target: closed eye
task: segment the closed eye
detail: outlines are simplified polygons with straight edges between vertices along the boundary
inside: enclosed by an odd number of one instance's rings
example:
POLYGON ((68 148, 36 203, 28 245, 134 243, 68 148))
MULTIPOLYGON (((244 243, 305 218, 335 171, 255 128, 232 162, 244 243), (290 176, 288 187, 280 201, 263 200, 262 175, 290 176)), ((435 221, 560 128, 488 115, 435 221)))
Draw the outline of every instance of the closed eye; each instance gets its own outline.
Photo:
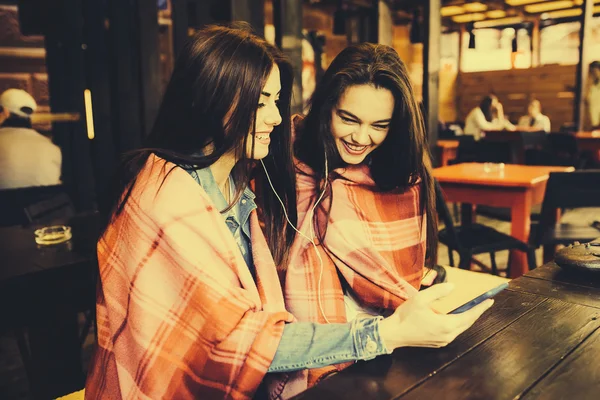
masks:
POLYGON ((340 118, 343 122, 348 123, 356 123, 356 121, 345 117, 341 115, 339 115, 340 118))
POLYGON ((373 125, 373 126, 375 129, 384 130, 388 128, 389 128, 389 124, 385 124, 387 125, 373 125))

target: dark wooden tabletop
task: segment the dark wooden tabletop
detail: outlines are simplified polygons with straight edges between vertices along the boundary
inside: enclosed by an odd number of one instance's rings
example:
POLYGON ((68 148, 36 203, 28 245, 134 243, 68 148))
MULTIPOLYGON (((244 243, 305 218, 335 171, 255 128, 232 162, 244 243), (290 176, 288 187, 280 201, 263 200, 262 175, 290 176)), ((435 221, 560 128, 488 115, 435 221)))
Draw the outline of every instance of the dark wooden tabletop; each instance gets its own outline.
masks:
POLYGON ((72 229, 72 239, 65 243, 47 246, 38 245, 35 241, 33 232, 37 227, 8 227, 0 228, 0 314, 2 318, 1 324, 8 324, 12 318, 21 318, 34 311, 40 311, 45 306, 54 307, 59 303, 77 308, 82 305, 76 299, 85 299, 86 306, 94 296, 93 282, 96 244, 99 232, 99 219, 97 214, 85 214, 65 219, 55 223, 69 225, 72 229))
POLYGON ((55 398, 80 389, 86 380, 81 363, 81 333, 79 329, 78 312, 92 310, 95 305, 95 279, 97 272, 95 257, 96 244, 99 233, 99 219, 97 214, 86 214, 55 221, 55 224, 66 224, 72 227, 72 238, 67 242, 57 245, 41 246, 36 243, 34 237, 35 227, 10 227, 0 228, 0 333, 13 332, 18 341, 21 358, 27 374, 31 398, 38 399, 55 398))
POLYGON ((391 356, 382 356, 370 361, 356 364, 296 397, 298 399, 451 399, 598 399, 600 389, 600 274, 592 275, 575 274, 562 270, 554 264, 550 263, 512 281, 508 289, 496 296, 494 305, 472 327, 444 349, 408 348, 397 349, 391 356))

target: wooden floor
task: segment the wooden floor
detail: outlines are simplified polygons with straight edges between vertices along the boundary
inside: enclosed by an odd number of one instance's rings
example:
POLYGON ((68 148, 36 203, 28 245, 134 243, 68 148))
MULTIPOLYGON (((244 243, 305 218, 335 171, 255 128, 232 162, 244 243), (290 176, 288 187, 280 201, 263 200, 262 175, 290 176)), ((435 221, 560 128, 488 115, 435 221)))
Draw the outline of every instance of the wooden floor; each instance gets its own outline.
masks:
MULTIPOLYGON (((0 399, 7 400, 22 400, 29 399, 27 380, 16 343, 12 336, 0 336, 0 399)), ((567 222, 573 222, 578 224, 587 223, 589 224, 595 220, 600 220, 600 209, 596 208, 594 209, 583 209, 568 211, 564 214, 562 221, 567 222)), ((481 216, 477 216, 477 222, 485 224, 506 233, 510 233, 510 222, 507 222, 481 216)), ((83 365, 87 366, 92 352, 94 337, 91 333, 84 345, 83 358, 83 365)), ((440 244, 438 264, 443 265, 449 265, 447 248, 440 244)), ((496 260, 497 258, 498 268, 502 270, 506 267, 508 258, 508 251, 497 253, 496 260)), ((490 260, 488 254, 476 257, 485 264, 489 266, 490 260)), ((542 265, 542 253, 540 248, 537 252, 537 261, 538 265, 542 265)), ((455 262, 458 262, 458 256, 455 252, 455 262)), ((472 270, 479 270, 475 265, 472 270)), ((600 238, 600 230, 598 235, 600 238)))

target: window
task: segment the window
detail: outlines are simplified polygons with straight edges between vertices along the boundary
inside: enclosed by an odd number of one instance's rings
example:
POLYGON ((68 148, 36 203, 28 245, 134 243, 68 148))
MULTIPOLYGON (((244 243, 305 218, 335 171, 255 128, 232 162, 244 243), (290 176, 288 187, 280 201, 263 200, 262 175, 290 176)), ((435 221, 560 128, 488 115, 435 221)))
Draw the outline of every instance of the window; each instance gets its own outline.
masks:
MULTIPOLYGON (((526 68, 530 68, 532 59, 531 48, 531 38, 527 29, 521 28, 516 31, 517 47, 517 51, 514 55, 514 63, 513 67, 519 69, 526 68)), ((512 38, 511 40, 511 50, 512 48, 512 38)), ((515 33, 513 29, 513 38, 515 33)))
POLYGON ((463 51, 461 63, 461 72, 470 72, 500 70, 506 70, 511 69, 511 41, 505 38, 504 30, 492 29, 474 29, 476 49, 468 49, 469 39, 469 33, 465 32, 462 37, 463 43, 463 51))
POLYGON ((456 73, 458 70, 458 58, 459 36, 459 32, 452 32, 452 33, 441 34, 440 66, 440 70, 446 72, 452 72, 456 73))
POLYGON ((540 65, 553 64, 571 65, 578 63, 580 42, 579 38, 580 22, 567 22, 546 27, 541 30, 540 35, 540 65))

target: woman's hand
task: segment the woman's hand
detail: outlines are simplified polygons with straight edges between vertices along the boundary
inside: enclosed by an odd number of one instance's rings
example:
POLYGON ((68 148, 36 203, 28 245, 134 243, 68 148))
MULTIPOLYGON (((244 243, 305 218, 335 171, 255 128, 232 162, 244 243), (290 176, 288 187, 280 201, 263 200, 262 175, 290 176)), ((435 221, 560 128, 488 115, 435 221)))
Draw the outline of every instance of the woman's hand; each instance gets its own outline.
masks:
POLYGON ((502 104, 499 101, 496 106, 496 117, 500 120, 504 120, 505 118, 505 117, 502 104))
POLYGON ((449 294, 454 288, 453 283, 441 283, 433 286, 418 293, 397 308, 394 314, 380 322, 380 334, 386 346, 390 350, 400 347, 429 347, 436 348, 443 347, 450 343, 459 335, 466 330, 493 304, 493 300, 489 299, 461 314, 440 314, 434 311, 430 306, 433 301, 449 294))

